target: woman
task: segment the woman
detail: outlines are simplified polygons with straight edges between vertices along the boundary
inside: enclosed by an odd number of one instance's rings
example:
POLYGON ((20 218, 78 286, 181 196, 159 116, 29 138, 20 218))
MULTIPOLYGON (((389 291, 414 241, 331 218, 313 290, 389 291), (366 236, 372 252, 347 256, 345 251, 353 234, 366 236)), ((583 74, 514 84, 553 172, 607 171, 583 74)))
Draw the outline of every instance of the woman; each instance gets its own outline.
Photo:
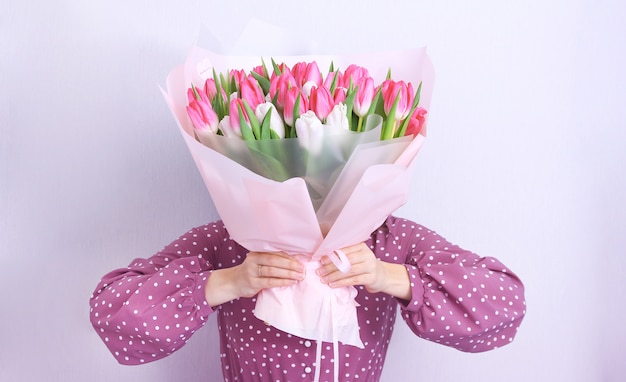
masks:
POLYGON ((255 297, 261 289, 295 284, 304 278, 304 268, 298 260, 286 254, 249 252, 231 239, 221 221, 194 228, 148 259, 135 259, 129 267, 116 270, 104 276, 91 298, 91 321, 102 339, 121 364, 141 364, 162 358, 181 348, 196 331, 204 325, 209 315, 216 312, 220 337, 222 371, 225 381, 296 381, 313 380, 316 371, 321 380, 334 380, 333 363, 339 361, 339 380, 379 381, 399 305, 403 319, 415 334, 422 338, 469 352, 487 351, 507 344, 512 341, 525 313, 524 288, 519 278, 494 258, 480 257, 449 242, 431 230, 405 219, 390 217, 366 242, 343 249, 352 265, 350 272, 342 273, 326 258, 315 272, 331 287, 355 286, 358 291, 358 317, 363 349, 339 344, 339 359, 335 360, 332 344, 321 343, 321 357, 317 358, 315 343, 275 329, 254 317, 255 297), (321 360, 318 371, 315 364, 316 358, 321 360))

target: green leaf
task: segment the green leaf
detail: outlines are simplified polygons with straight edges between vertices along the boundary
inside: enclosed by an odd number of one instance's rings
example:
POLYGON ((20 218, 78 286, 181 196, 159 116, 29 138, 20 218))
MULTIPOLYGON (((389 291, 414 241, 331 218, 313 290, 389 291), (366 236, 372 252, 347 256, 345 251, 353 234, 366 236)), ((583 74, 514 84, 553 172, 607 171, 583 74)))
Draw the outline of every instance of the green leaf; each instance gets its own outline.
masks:
POLYGON ((378 103, 382 96, 382 88, 379 88, 376 93, 374 97, 366 115, 368 115, 376 113, 376 111, 378 103))
MULTIPOLYGON (((354 101, 358 89, 358 85, 356 88, 352 89, 352 85, 351 83, 350 87, 347 92, 346 99, 345 98, 344 103, 346 106, 347 111, 346 109, 347 116, 351 116, 353 108, 354 101)), ((348 118, 349 125, 349 129, 353 131, 352 124, 353 126, 352 119, 353 118, 348 118)))
POLYGON ((239 116, 240 126, 242 137, 245 141, 254 141, 255 139, 254 135, 250 127, 250 126, 246 120, 240 105, 237 106, 239 116))
POLYGON ((194 98, 197 100, 201 100, 201 98, 196 87, 192 84, 191 83, 192 92, 193 90, 194 98))
POLYGON ((413 108, 417 108, 418 104, 419 105, 421 94, 422 84, 421 80, 420 83, 416 92, 414 99, 413 108))
POLYGON ((393 138, 395 133, 394 128, 395 130, 395 116, 400 99, 400 91, 399 89, 391 109, 390 110, 387 117, 383 123, 381 134, 381 140, 389 139, 393 138))
POLYGON ((251 71, 252 76, 256 79, 264 93, 266 96, 269 92, 270 86, 270 82, 268 79, 253 71, 251 71))
POLYGON ((396 131, 394 135, 394 137, 401 137, 405 135, 406 133, 406 129, 407 129, 410 118, 409 119, 408 117, 404 119, 396 131))
POLYGON ((216 88, 216 95, 212 101, 212 106, 218 115, 218 119, 221 120, 225 116, 229 114, 228 108, 226 105, 226 100, 224 100, 222 90, 221 84, 218 75, 213 67, 213 76, 216 88))
POLYGON ((293 113, 293 126, 295 131, 295 124, 296 120, 300 117, 300 102, 301 98, 302 97, 298 96, 294 104, 293 113))
POLYGON ((281 73, 280 67, 276 63, 274 59, 272 57, 271 62, 273 67, 274 73, 277 76, 279 76, 281 73))
POLYGON ((230 79, 230 89, 232 92, 239 91, 238 87, 237 89, 237 84, 234 76, 233 75, 230 79))
POLYGON ((332 82, 331 83, 330 88, 329 90, 331 94, 333 94, 336 88, 338 79, 339 72, 335 72, 333 78, 332 82))
POLYGON ((245 99, 242 99, 242 104, 243 104, 246 111, 246 113, 250 121, 250 125, 253 133, 256 138, 256 139, 260 139, 261 135, 260 126, 259 122, 250 106, 245 99))
POLYGON ((264 77, 269 80, 270 77, 268 72, 266 64, 263 58, 261 58, 262 65, 264 73, 264 77))
POLYGON ((229 81, 226 80, 223 73, 220 73, 220 84, 221 86, 225 91, 228 96, 231 92, 230 91, 230 85, 229 81))
POLYGON ((260 132, 260 139, 272 139, 270 124, 271 116, 271 108, 265 115, 261 123, 260 132))
POLYGON ((248 141, 247 144, 251 153, 256 159, 255 164, 257 167, 256 172, 264 176, 277 181, 284 181, 288 179, 289 175, 282 160, 276 158, 275 156, 282 157, 280 152, 273 152, 272 147, 268 147, 269 141, 248 141))
POLYGON ((219 89, 220 85, 219 80, 219 78, 215 69, 214 67, 212 70, 213 74, 213 78, 217 88, 219 89))

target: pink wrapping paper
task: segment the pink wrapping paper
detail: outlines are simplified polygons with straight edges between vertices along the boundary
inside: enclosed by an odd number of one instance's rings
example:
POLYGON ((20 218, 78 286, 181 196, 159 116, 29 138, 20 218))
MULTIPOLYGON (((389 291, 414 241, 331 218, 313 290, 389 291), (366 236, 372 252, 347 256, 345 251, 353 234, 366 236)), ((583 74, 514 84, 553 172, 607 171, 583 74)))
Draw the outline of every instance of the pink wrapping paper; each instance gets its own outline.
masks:
MULTIPOLYGON (((299 285, 264 290, 258 294, 255 314, 258 318, 283 331, 305 338, 363 347, 359 334, 355 299, 357 289, 350 287, 333 289, 321 283, 315 273, 320 258, 326 255, 332 256, 339 266, 343 265, 332 255, 335 250, 367 240, 372 232, 380 226, 389 215, 406 202, 415 159, 425 136, 407 137, 382 142, 378 141, 357 144, 345 162, 338 165, 330 183, 321 187, 324 195, 320 201, 313 202, 306 185, 317 182, 313 175, 296 176, 282 182, 269 179, 228 157, 228 150, 213 149, 195 139, 192 125, 186 114, 186 89, 193 83, 200 86, 211 73, 213 67, 219 72, 234 68, 251 68, 260 62, 260 57, 222 56, 195 48, 185 64, 172 71, 167 80, 167 90, 164 94, 183 136, 217 209, 231 236, 249 251, 281 251, 307 258, 307 276, 299 285)), ((393 78, 418 83, 423 80, 421 106, 428 108, 432 91, 433 69, 423 49, 373 55, 273 57, 278 62, 284 62, 290 65, 299 61, 317 61, 321 68, 332 60, 335 67, 344 68, 353 63, 366 67, 376 80, 382 80, 391 65, 393 78)), ((238 154, 231 150, 232 159, 238 154)))

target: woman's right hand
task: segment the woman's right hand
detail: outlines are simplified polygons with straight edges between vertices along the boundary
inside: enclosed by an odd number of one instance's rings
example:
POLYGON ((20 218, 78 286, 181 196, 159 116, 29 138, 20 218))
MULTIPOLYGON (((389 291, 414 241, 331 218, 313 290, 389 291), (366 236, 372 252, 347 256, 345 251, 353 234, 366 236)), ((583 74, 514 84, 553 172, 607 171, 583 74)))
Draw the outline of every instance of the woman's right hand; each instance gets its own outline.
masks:
POLYGON ((293 285, 305 278, 305 269, 303 264, 295 257, 282 252, 249 252, 243 263, 237 266, 213 271, 207 282, 205 291, 207 303, 213 307, 237 298, 244 297, 249 298, 255 296, 261 289, 293 285))

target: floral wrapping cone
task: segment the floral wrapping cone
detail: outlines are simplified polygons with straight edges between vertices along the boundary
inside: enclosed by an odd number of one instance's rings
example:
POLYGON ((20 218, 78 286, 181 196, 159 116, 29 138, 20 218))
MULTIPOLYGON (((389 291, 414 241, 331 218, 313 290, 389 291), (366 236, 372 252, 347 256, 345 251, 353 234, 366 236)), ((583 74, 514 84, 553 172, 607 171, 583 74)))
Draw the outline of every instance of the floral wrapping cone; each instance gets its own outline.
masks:
MULTIPOLYGON (((363 347, 359 334, 357 317, 356 288, 350 287, 333 289, 321 283, 314 272, 323 256, 328 255, 340 269, 349 269, 349 264, 337 256, 335 250, 367 240, 386 218, 407 201, 410 183, 416 156, 424 140, 423 134, 380 141, 380 121, 371 118, 369 131, 362 133, 346 132, 332 126, 324 132, 315 150, 301 142, 303 138, 278 139, 270 151, 285 164, 309 158, 294 171, 288 170, 285 181, 274 180, 271 166, 260 166, 242 140, 219 136, 199 141, 186 110, 189 84, 201 85, 214 69, 221 71, 234 68, 251 68, 259 64, 260 57, 224 56, 194 48, 185 64, 174 69, 168 76, 165 97, 220 216, 232 237, 250 251, 281 251, 298 256, 305 264, 308 276, 297 285, 263 290, 259 293, 254 314, 260 319, 281 330, 303 338, 363 347)), ((353 63, 368 68, 373 77, 382 82, 390 67, 394 78, 423 84, 420 105, 428 108, 432 91, 434 72, 424 48, 380 54, 344 56, 305 56, 273 57, 276 61, 291 64, 305 60, 314 60, 322 67, 331 63, 336 67, 344 68, 353 63)))

